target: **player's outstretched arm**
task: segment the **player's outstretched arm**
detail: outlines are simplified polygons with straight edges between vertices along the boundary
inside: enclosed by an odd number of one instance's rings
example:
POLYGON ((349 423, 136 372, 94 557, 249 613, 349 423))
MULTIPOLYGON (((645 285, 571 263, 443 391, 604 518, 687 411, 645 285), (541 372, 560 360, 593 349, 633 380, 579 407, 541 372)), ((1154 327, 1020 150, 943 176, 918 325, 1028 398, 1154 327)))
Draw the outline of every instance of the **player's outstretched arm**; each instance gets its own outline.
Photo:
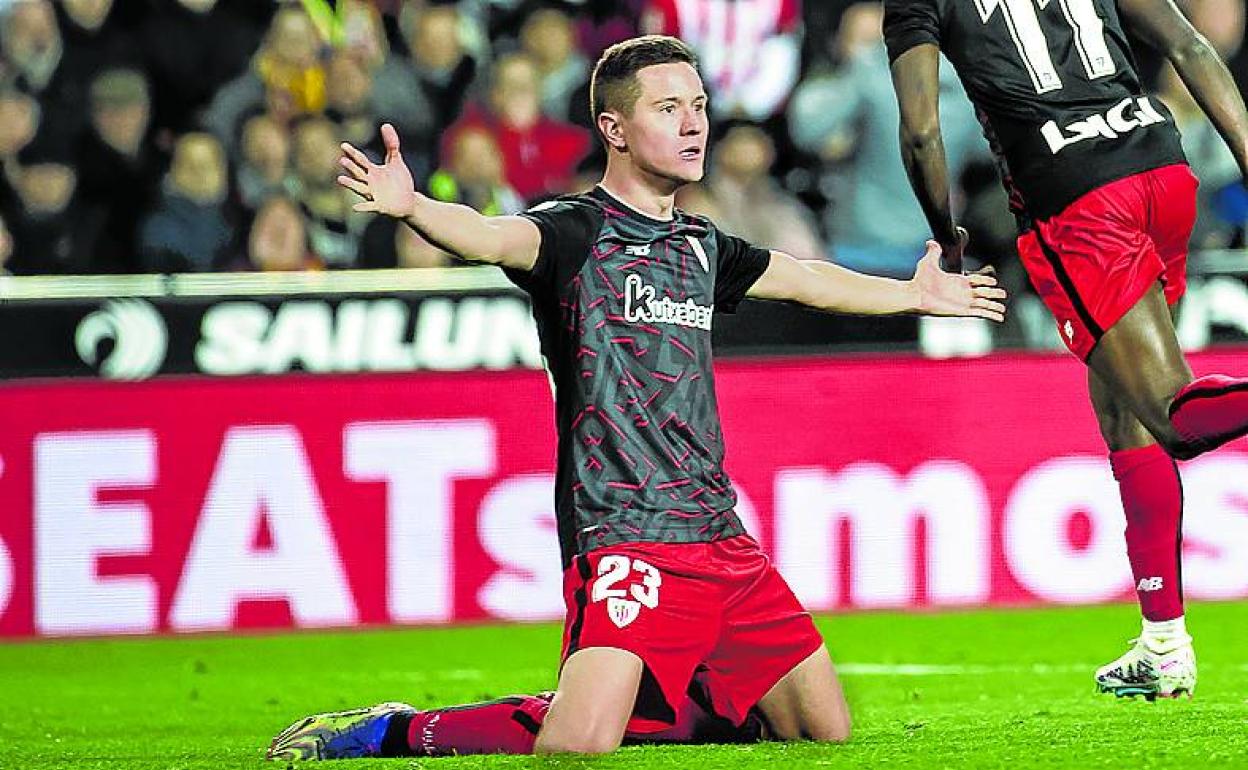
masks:
POLYGON ((945 272, 940 266, 941 248, 935 241, 928 241, 926 253, 918 264, 914 277, 905 281, 866 275, 826 262, 815 260, 800 260, 781 252, 771 252, 769 266, 746 294, 751 297, 795 302, 826 312, 865 315, 916 313, 928 315, 977 317, 998 321, 1004 320, 1006 292, 997 286, 997 280, 989 271, 965 275, 945 272))
POLYGON ((364 199, 352 207, 357 211, 378 213, 402 219, 429 242, 467 261, 523 270, 532 270, 539 251, 541 236, 536 225, 522 216, 486 217, 467 206, 436 201, 415 191, 412 176, 401 156, 398 134, 392 125, 384 124, 381 128, 386 154, 382 164, 374 164, 358 149, 346 142, 341 145, 343 155, 339 161, 346 173, 337 178, 337 182, 364 199))
POLYGON ((1205 37, 1196 30, 1170 0, 1119 0, 1119 9, 1124 19, 1141 38, 1167 57, 1192 95, 1212 122, 1234 155, 1244 177, 1248 180, 1248 116, 1242 96, 1224 62, 1205 37))
POLYGON ((939 49, 930 43, 913 47, 901 54, 892 64, 891 73, 900 113, 900 145, 902 157, 910 182, 935 238, 942 248, 945 268, 953 272, 961 272, 962 252, 967 240, 966 231, 955 226, 951 210, 949 176, 939 117, 939 49))

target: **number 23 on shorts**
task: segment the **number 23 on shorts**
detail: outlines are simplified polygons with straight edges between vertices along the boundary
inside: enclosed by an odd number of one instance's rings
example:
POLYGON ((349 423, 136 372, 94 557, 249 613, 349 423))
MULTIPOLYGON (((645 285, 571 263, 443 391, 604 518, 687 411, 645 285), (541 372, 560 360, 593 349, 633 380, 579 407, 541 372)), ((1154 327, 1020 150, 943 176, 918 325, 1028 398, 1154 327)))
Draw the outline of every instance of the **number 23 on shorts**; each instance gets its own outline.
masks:
POLYGON ((592 602, 597 603, 605 600, 608 615, 616 626, 623 628, 635 621, 642 608, 655 609, 659 603, 659 590, 662 584, 662 577, 658 569, 644 561, 620 555, 606 555, 599 560, 591 592, 592 602), (634 572, 640 576, 640 580, 629 578, 634 572))

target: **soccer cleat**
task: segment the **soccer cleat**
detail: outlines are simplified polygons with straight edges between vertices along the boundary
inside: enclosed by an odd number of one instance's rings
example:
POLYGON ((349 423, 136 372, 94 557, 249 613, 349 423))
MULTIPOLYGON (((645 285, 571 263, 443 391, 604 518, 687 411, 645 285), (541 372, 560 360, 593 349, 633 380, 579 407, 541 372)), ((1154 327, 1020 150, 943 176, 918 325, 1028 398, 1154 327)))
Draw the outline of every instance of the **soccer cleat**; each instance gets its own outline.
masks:
POLYGON ((1132 647, 1118 659, 1098 669, 1096 676, 1097 690, 1101 693, 1112 693, 1118 697, 1130 697, 1141 695, 1150 701, 1158 697, 1173 698, 1183 695, 1192 696, 1196 685, 1197 669, 1190 636, 1184 636, 1161 650, 1147 643, 1143 637, 1131 640, 1132 647))
POLYGON ((391 702, 353 710, 320 714, 306 717, 289 726, 274 738, 266 754, 267 759, 283 761, 320 760, 381 757, 381 747, 391 718, 398 714, 415 713, 415 709, 408 704, 391 702))

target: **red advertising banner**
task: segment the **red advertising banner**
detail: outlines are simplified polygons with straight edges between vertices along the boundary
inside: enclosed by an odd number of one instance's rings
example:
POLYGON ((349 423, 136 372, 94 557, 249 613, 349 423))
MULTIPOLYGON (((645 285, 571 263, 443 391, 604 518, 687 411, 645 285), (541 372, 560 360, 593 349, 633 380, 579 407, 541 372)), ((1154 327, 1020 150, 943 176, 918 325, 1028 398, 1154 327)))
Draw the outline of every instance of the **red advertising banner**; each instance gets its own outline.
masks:
MULTIPOLYGON (((552 402, 544 374, 509 372, 12 384, 0 387, 0 636, 106 634, 561 617, 560 568, 552 511, 554 444, 552 402)), ((883 357, 723 362, 716 371, 732 476, 742 497, 741 514, 811 610, 893 607, 1099 602, 1127 598, 1132 587, 1122 539, 1122 511, 1086 398, 1083 368, 1070 358, 1047 355, 999 355, 965 362, 883 357)), ((1184 575, 1189 598, 1248 598, 1248 441, 1183 464, 1186 497, 1184 575)), ((1194 355, 1197 371, 1248 372, 1248 352, 1194 355)))

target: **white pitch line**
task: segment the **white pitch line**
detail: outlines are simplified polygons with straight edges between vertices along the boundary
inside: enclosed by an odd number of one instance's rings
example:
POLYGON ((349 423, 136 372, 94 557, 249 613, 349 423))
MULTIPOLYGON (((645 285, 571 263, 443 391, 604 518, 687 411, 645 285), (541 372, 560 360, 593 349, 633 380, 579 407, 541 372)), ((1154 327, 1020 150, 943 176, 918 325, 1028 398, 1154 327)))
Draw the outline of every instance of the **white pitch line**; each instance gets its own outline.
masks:
MULTIPOLYGON (((1100 664, 1087 663, 1081 664, 1040 664, 1018 665, 1007 664, 983 665, 841 663, 836 666, 839 673, 852 676, 951 676, 1017 674, 1060 674, 1081 673, 1096 669, 1100 664)), ((1248 671, 1248 663, 1228 665, 1211 665, 1201 663, 1201 670, 1248 671)))

